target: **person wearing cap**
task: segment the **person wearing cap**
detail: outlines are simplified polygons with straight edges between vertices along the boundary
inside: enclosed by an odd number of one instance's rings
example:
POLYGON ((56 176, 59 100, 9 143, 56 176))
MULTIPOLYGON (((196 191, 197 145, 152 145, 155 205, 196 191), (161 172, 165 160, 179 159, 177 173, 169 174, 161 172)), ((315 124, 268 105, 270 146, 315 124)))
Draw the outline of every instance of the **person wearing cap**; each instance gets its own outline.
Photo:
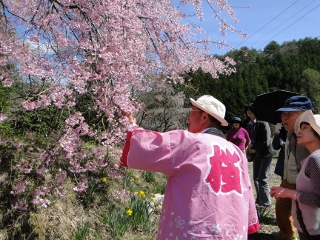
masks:
POLYGON ((271 131, 268 123, 264 121, 257 120, 254 114, 254 110, 252 104, 248 104, 250 105, 246 109, 246 113, 250 120, 248 124, 249 133, 251 142, 248 146, 248 152, 252 154, 251 158, 253 163, 253 179, 256 191, 256 201, 257 207, 267 208, 271 206, 271 199, 269 190, 268 177, 272 160, 274 154, 274 150, 272 148, 271 135, 271 131))
MULTIPOLYGON (((294 96, 286 100, 284 106, 276 111, 281 113, 281 119, 283 126, 287 132, 287 137, 285 145, 285 154, 283 178, 280 186, 289 189, 295 190, 296 186, 296 178, 301 167, 300 162, 307 157, 310 153, 306 147, 297 144, 297 138, 295 132, 295 123, 299 121, 299 117, 306 111, 311 111, 312 105, 310 99, 302 95, 294 96)), ((277 225, 278 225, 280 231, 276 232, 272 232, 272 236, 277 239, 297 239, 296 230, 293 224, 293 219, 291 214, 292 202, 290 198, 277 198, 275 205, 277 225)))
POLYGON ((311 154, 301 162, 302 166, 296 178, 296 190, 283 187, 271 187, 271 195, 277 199, 285 198, 292 200, 292 209, 291 211, 293 218, 294 225, 298 230, 300 240, 320 239, 320 115, 313 115, 311 111, 305 111, 298 120, 296 125, 297 143, 307 148, 311 154))
MULTIPOLYGON (((240 149, 225 139, 220 127, 229 125, 224 118, 226 109, 220 101, 209 95, 205 95, 196 100, 190 99, 192 106, 188 120, 188 130, 175 130, 163 133, 142 129, 136 125, 128 134, 121 158, 120 163, 123 166, 153 172, 161 172, 168 177, 156 239, 246 239, 248 234, 258 231, 259 223, 255 207, 246 158, 240 149)), ((134 118, 129 114, 129 121, 133 122, 134 118)))
POLYGON ((241 118, 235 116, 232 122, 232 128, 227 132, 226 137, 227 140, 233 143, 237 146, 244 152, 251 141, 248 133, 246 129, 245 129, 241 126, 242 124, 241 118))

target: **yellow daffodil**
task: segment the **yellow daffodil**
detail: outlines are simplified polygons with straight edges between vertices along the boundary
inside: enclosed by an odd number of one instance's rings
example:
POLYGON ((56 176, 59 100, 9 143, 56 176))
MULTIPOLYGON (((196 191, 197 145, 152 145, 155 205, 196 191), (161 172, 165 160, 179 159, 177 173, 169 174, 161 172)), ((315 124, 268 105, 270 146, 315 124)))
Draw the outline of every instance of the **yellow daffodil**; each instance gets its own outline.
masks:
POLYGON ((101 180, 103 183, 107 182, 107 178, 106 177, 102 177, 104 178, 101 178, 101 180))
POLYGON ((131 216, 133 211, 130 209, 128 209, 128 211, 127 209, 125 213, 129 216, 131 216))
POLYGON ((155 197, 152 197, 151 200, 151 202, 154 202, 155 201, 155 197))
POLYGON ((139 196, 143 198, 147 197, 146 196, 144 192, 144 191, 141 190, 139 193, 139 196))

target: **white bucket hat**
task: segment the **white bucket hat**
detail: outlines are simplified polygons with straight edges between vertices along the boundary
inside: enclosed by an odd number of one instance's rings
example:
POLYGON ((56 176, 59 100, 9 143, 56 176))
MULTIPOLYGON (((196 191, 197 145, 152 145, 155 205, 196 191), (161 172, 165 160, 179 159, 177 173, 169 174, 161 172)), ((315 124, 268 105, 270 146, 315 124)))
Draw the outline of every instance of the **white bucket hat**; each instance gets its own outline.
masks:
POLYGON ((226 110, 225 106, 218 100, 212 96, 208 95, 204 95, 197 99, 197 101, 193 100, 195 99, 190 98, 191 103, 198 108, 206 112, 212 116, 220 122, 222 126, 228 126, 228 122, 224 119, 226 110))
POLYGON ((309 123, 313 130, 315 130, 320 136, 320 115, 318 114, 313 114, 310 110, 303 113, 302 113, 296 121, 295 126, 295 132, 297 133, 300 128, 301 123, 305 122, 308 123, 309 123))

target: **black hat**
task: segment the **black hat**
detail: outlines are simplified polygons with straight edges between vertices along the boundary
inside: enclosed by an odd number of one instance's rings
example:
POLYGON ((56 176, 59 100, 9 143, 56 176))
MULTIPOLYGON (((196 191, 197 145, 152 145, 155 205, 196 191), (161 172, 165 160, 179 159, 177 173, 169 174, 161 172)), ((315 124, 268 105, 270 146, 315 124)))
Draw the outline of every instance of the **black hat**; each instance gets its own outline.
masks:
POLYGON ((245 114, 246 116, 247 114, 247 110, 249 110, 253 112, 253 103, 249 103, 245 108, 244 110, 245 114))

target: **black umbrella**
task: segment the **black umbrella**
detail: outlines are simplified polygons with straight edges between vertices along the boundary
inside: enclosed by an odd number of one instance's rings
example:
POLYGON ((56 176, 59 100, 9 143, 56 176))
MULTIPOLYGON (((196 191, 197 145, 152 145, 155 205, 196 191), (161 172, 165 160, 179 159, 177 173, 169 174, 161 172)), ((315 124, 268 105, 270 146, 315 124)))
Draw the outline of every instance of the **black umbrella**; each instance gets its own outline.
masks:
POLYGON ((277 90, 272 92, 261 94, 262 95, 257 95, 255 100, 252 105, 253 112, 258 121, 259 120, 260 120, 268 122, 274 124, 281 122, 281 112, 274 112, 278 109, 282 107, 287 99, 293 96, 299 95, 303 95, 299 93, 290 92, 285 90, 277 90))

